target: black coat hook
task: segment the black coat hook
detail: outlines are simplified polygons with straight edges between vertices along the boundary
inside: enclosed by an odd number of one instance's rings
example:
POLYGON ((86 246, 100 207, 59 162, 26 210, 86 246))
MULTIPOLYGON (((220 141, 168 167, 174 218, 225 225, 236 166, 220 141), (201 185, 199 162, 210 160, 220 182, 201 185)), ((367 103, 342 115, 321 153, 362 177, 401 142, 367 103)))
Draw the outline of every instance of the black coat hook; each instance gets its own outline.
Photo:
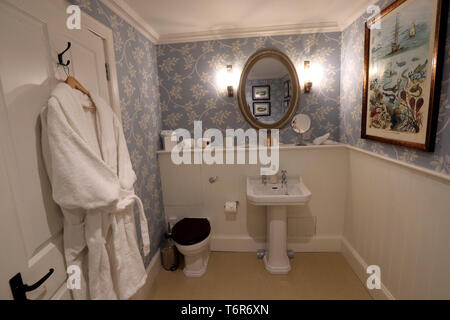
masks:
POLYGON ((66 66, 68 66, 70 64, 70 60, 67 61, 67 63, 63 63, 63 56, 71 47, 71 42, 68 42, 68 46, 67 47, 64 51, 59 54, 58 55, 58 59, 59 65, 66 66))

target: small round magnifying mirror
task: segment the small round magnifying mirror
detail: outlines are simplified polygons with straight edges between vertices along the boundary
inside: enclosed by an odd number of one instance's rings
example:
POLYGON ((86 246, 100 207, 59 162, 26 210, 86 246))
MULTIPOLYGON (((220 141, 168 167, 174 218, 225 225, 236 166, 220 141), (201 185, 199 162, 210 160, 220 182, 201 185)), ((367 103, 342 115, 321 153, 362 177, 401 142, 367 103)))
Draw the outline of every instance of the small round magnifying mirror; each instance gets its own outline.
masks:
POLYGON ((297 114, 293 119, 291 123, 291 126, 295 132, 299 134, 301 137, 301 142, 296 145, 302 146, 306 145, 303 140, 303 135, 310 130, 311 126, 311 119, 308 115, 304 114, 297 114))

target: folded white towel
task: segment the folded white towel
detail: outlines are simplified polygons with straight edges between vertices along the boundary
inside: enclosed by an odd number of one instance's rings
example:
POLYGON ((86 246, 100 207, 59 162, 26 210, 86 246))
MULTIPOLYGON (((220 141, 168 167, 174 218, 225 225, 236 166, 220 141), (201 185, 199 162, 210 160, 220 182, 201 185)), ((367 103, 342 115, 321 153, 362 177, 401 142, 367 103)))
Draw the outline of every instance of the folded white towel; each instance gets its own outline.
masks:
POLYGON ((328 133, 324 135, 315 139, 313 142, 315 145, 321 145, 326 141, 329 139, 330 135, 330 133, 328 133))

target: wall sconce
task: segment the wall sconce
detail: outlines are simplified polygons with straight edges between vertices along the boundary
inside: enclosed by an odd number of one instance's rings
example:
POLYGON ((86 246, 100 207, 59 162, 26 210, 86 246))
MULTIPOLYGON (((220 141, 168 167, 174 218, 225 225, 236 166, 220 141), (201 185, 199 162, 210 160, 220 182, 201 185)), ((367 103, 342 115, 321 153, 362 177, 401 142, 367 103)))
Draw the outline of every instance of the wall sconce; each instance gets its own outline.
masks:
POLYGON ((232 81, 233 76, 232 65, 227 65, 227 89, 228 97, 233 97, 234 95, 234 90, 233 86, 232 81))
POLYGON ((240 73, 239 68, 235 68, 234 69, 232 65, 227 65, 226 68, 222 68, 218 71, 217 76, 217 84, 220 89, 226 91, 228 97, 233 97, 234 95, 234 88, 238 86, 239 85, 240 77, 240 73))
POLYGON ((304 92, 306 93, 310 93, 312 88, 311 72, 310 67, 310 61, 305 61, 304 64, 304 92))

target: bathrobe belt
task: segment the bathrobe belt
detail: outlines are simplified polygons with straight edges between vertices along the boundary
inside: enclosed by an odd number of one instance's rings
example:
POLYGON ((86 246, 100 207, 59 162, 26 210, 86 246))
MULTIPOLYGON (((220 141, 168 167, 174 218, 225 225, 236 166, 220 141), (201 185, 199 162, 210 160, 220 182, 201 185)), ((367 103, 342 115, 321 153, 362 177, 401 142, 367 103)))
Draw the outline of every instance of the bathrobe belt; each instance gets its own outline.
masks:
POLYGON ((119 210, 125 209, 132 204, 136 203, 138 207, 140 222, 141 235, 143 243, 143 251, 145 257, 150 253, 150 240, 149 236, 148 225, 144 210, 143 204, 140 198, 131 191, 126 191, 128 190, 121 189, 121 198, 117 205, 119 210))

